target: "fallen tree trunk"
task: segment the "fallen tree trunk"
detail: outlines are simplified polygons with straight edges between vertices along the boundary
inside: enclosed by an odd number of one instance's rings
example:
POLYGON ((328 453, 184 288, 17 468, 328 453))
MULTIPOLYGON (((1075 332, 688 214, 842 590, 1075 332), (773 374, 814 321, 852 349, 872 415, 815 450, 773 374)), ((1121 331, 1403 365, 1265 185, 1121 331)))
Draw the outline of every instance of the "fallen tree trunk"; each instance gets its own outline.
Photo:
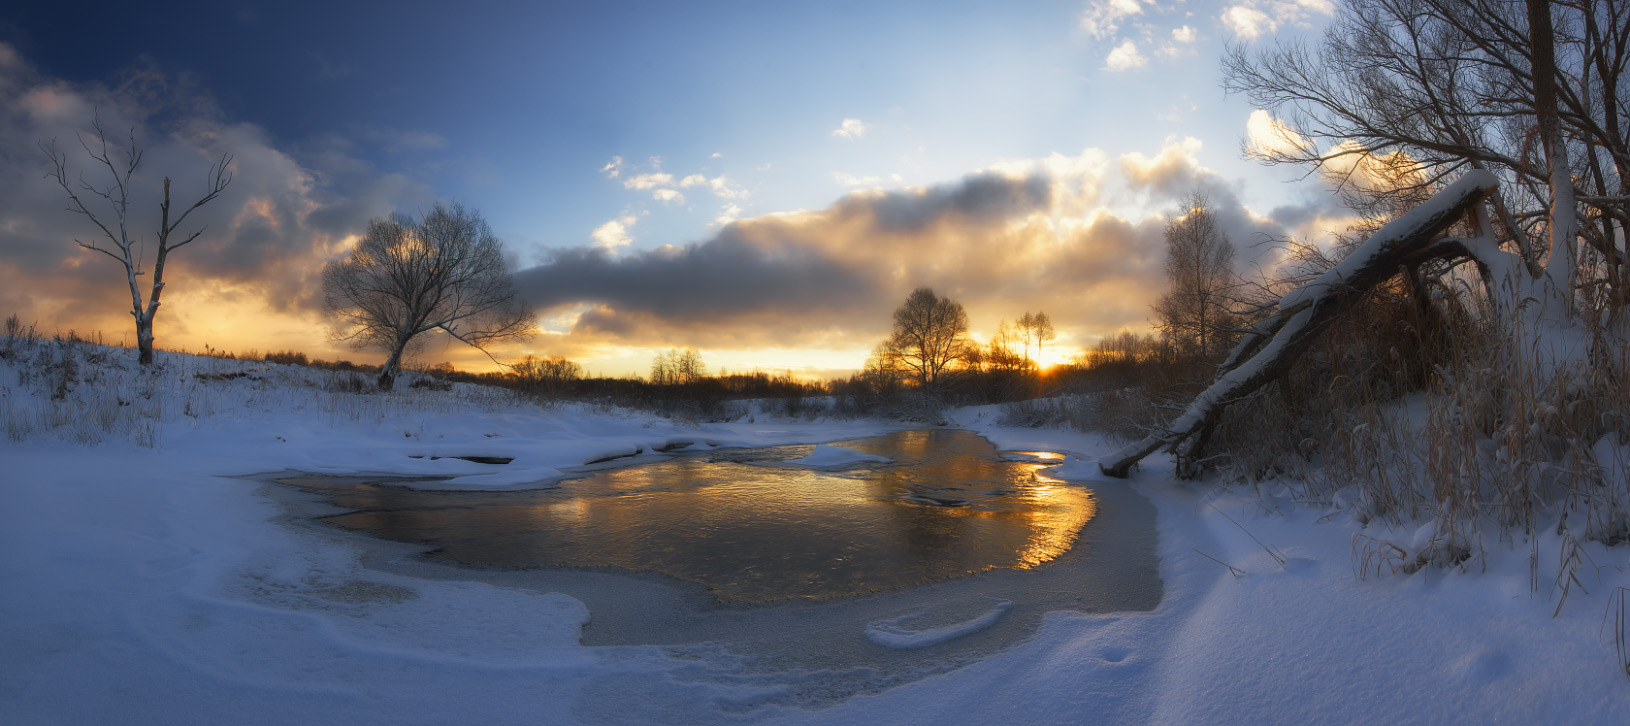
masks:
POLYGON ((1471 171, 1422 204, 1382 228, 1338 265, 1281 298, 1274 314, 1247 332, 1226 360, 1213 384, 1195 397, 1184 412, 1167 427, 1100 460, 1100 466, 1107 475, 1126 478, 1132 466, 1162 447, 1174 450, 1187 439, 1209 429, 1228 405, 1245 397, 1286 372, 1294 361, 1339 317, 1351 309, 1367 291, 1393 276, 1401 268, 1434 257, 1465 252, 1459 245, 1434 246, 1440 235, 1497 190, 1497 180, 1491 172, 1471 171))

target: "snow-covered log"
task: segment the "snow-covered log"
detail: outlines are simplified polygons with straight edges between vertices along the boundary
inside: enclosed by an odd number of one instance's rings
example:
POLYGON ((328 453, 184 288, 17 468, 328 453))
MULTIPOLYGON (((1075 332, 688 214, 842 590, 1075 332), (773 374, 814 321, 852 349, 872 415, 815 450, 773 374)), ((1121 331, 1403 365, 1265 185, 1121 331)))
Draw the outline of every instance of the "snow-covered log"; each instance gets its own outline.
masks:
POLYGON ((1393 276, 1399 269, 1444 252, 1444 248, 1433 248, 1440 235, 1498 189, 1494 174, 1484 171, 1472 171, 1417 207, 1382 228, 1344 260, 1315 279, 1280 298, 1277 313, 1250 330, 1229 357, 1213 384, 1195 398, 1184 412, 1167 427, 1104 458, 1100 463, 1104 473, 1125 478, 1133 464, 1162 447, 1174 448, 1192 436, 1210 427, 1226 407, 1283 374, 1331 323, 1354 306, 1365 292, 1393 276))

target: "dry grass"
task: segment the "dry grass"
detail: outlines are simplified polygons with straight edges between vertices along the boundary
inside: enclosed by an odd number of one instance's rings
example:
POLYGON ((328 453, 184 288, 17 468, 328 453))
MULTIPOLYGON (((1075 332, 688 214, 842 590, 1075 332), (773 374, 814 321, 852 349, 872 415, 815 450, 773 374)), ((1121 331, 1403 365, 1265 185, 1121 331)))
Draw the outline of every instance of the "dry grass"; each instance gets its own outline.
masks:
POLYGON ((1600 354, 1552 369, 1539 369, 1534 342, 1514 338, 1465 296, 1446 293, 1437 297, 1433 313, 1385 299, 1367 304, 1307 357, 1290 377, 1229 411, 1214 440, 1226 480, 1252 484, 1271 481, 1288 486, 1306 503, 1349 510, 1362 524, 1431 526, 1416 541, 1398 542, 1362 534, 1354 542, 1355 573, 1360 576, 1466 566, 1484 556, 1486 543, 1498 541, 1529 547, 1533 588, 1540 589, 1538 535, 1553 530, 1561 535, 1560 574, 1551 586, 1562 601, 1577 589, 1583 542, 1630 542, 1630 387, 1622 334, 1605 328, 1601 320, 1587 320, 1586 330, 1600 354))
POLYGON ((87 445, 123 440, 144 447, 161 447, 166 428, 178 426, 193 428, 208 420, 252 417, 265 413, 312 410, 324 413, 332 425, 339 426, 432 412, 497 411, 525 406, 517 394, 506 389, 460 384, 447 391, 426 391, 407 386, 395 393, 378 393, 369 377, 350 371, 300 367, 260 361, 260 357, 190 356, 160 352, 157 366, 137 366, 133 351, 105 346, 69 334, 48 340, 13 322, 7 328, 19 334, 0 339, 0 370, 11 369, 15 383, 0 381, 0 424, 11 442, 52 439, 87 445))

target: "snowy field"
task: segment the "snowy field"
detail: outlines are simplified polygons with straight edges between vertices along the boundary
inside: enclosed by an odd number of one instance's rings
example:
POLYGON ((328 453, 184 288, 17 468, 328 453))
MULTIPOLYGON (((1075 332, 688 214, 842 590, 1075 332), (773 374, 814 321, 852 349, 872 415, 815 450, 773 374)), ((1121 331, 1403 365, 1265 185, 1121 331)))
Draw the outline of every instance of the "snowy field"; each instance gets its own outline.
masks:
MULTIPOLYGON (((1053 612, 1033 638, 979 662, 882 691, 806 709, 775 694, 786 687, 749 676, 697 678, 695 663, 653 647, 587 647, 578 641, 587 606, 562 594, 390 574, 364 566, 358 542, 295 525, 248 475, 287 470, 446 476, 443 486, 478 489, 545 486, 586 461, 689 442, 723 446, 828 443, 897 429, 898 424, 868 420, 780 420, 754 413, 732 423, 691 425, 611 408, 566 404, 545 408, 485 389, 348 394, 341 373, 161 353, 158 373, 130 371, 131 352, 81 348, 71 376, 33 350, 0 361, 0 471, 0 724, 129 724, 1016 723, 1223 723, 1630 724, 1630 686, 1615 650, 1615 625, 1624 615, 1630 548, 1587 543, 1578 581, 1561 597, 1557 542, 1483 542, 1487 554, 1458 569, 1358 578, 1354 551, 1359 525, 1342 512, 1298 506, 1278 491, 1224 490, 1172 480, 1168 463, 1152 460, 1129 481, 1103 480, 1090 460, 1115 445, 1081 433, 999 427, 994 407, 955 410, 951 424, 976 431, 1005 449, 1069 453, 1052 475, 1096 488, 1130 487, 1156 506, 1164 599, 1154 611, 1100 615, 1053 612), (501 469, 448 457, 469 455, 515 457, 501 469)), ((956 637, 1003 616, 1005 604, 958 627, 914 635, 884 617, 867 627, 881 643, 956 637)), ((843 463, 846 450, 821 447, 806 464, 843 463)), ((1367 536, 1408 543, 1416 533, 1371 529, 1367 536)))

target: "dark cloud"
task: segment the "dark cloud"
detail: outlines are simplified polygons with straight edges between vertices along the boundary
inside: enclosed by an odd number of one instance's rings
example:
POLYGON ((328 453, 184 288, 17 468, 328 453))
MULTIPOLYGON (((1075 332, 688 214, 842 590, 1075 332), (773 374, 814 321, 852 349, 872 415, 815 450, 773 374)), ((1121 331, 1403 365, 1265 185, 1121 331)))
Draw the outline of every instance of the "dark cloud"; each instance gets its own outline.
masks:
POLYGON ((886 334, 893 308, 915 287, 926 285, 965 304, 977 333, 1029 311, 1047 310, 1064 342, 1089 346, 1099 335, 1148 325, 1151 304, 1164 289, 1164 222, 1192 192, 1206 195, 1225 233, 1235 242, 1241 272, 1274 261, 1275 247, 1260 242, 1290 234, 1295 222, 1319 218, 1318 210, 1302 213, 1286 208, 1264 217, 1243 207, 1235 187, 1197 163, 1193 141, 1170 145, 1152 158, 1129 153, 1117 165, 1093 164, 1096 152, 973 174, 955 183, 924 189, 854 192, 825 209, 739 220, 700 243, 621 255, 590 247, 558 250, 550 262, 519 272, 516 279, 528 300, 551 313, 583 309, 569 333, 552 341, 565 350, 611 344, 623 346, 786 347, 866 349, 886 334), (1096 189, 1121 189, 1165 214, 1129 220, 1096 205, 1096 189))
POLYGON ((615 343, 625 345, 763 346, 866 348, 887 332, 893 308, 916 286, 927 285, 966 304, 976 327, 994 327, 1001 318, 1015 318, 1027 310, 1049 310, 1057 322, 1096 329, 1143 324, 1153 288, 1160 286, 1163 255, 1160 223, 1132 223, 1107 214, 1088 220, 1057 214, 1067 190, 1093 186, 1039 169, 1016 174, 976 173, 956 183, 918 190, 855 192, 824 210, 767 216, 735 222, 703 242, 619 256, 595 247, 559 250, 552 261, 516 274, 525 298, 542 308, 556 310, 587 304, 564 343, 615 343))
POLYGON ((1051 199, 1051 179, 1039 174, 1016 180, 994 173, 987 172, 969 176, 957 184, 933 187, 918 193, 896 191, 884 193, 880 196, 851 195, 839 201, 835 213, 841 216, 864 215, 874 219, 878 229, 897 232, 920 230, 934 222, 949 219, 975 224, 987 224, 1004 220, 1047 207, 1051 199))
POLYGON ((575 248, 558 251, 550 263, 519 272, 515 279, 527 302, 545 308, 582 302, 616 303, 617 307, 655 311, 670 319, 711 318, 734 315, 744 309, 799 311, 812 309, 827 310, 849 306, 856 296, 868 296, 876 287, 872 272, 833 260, 816 245, 762 245, 743 237, 744 225, 730 225, 717 236, 701 244, 680 248, 670 247, 618 257, 599 248, 575 248))

